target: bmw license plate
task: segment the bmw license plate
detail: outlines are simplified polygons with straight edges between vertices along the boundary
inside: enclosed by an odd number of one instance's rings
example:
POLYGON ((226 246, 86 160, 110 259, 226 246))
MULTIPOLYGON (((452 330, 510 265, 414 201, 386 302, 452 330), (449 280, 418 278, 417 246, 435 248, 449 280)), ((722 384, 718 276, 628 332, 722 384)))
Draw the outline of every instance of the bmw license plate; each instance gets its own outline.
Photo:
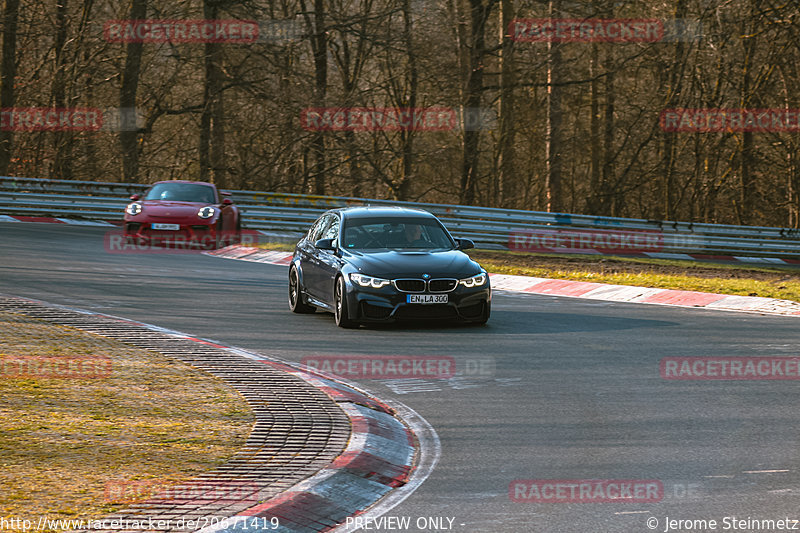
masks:
POLYGON ((407 303, 416 304, 435 304, 448 303, 448 294, 411 294, 407 296, 407 303))
POLYGON ((156 223, 154 223, 150 226, 155 230, 170 230, 175 231, 180 229, 180 225, 178 224, 156 223))

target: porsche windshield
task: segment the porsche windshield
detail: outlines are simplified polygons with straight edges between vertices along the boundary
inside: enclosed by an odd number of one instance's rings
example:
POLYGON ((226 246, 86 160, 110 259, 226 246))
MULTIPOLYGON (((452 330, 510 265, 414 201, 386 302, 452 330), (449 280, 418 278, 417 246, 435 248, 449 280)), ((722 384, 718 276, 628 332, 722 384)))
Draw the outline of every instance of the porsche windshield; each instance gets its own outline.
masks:
POLYGON ((353 250, 378 249, 454 249, 455 244, 440 224, 434 219, 426 217, 377 217, 373 218, 355 218, 347 219, 342 237, 342 248, 353 250))
POLYGON ((149 191, 144 199, 150 200, 180 201, 212 204, 216 203, 214 191, 211 187, 199 184, 183 183, 161 183, 153 186, 149 191))

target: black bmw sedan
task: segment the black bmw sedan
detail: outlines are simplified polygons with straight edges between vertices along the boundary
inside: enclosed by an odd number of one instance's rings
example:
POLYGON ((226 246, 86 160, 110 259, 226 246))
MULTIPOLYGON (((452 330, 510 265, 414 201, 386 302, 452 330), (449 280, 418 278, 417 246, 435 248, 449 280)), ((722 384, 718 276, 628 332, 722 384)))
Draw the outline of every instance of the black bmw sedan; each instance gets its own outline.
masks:
POLYGON ((321 215, 297 244, 289 270, 289 304, 292 311, 298 313, 313 313, 318 309, 333 312, 337 326, 348 328, 371 322, 384 322, 405 319, 454 319, 483 324, 489 319, 491 300, 490 282, 486 272, 462 250, 474 247, 472 241, 465 239, 454 239, 438 219, 426 211, 395 207, 354 207, 331 210, 321 215))

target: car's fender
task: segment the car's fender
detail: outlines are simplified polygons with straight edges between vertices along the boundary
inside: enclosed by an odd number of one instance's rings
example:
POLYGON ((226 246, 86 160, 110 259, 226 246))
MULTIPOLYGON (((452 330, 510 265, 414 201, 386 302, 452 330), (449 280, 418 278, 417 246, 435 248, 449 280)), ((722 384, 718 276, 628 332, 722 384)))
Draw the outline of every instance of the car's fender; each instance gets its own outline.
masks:
POLYGON ((287 277, 293 265, 296 269, 298 274, 298 282, 301 287, 304 287, 303 270, 301 264, 300 257, 294 256, 291 261, 289 267, 287 271, 287 277))

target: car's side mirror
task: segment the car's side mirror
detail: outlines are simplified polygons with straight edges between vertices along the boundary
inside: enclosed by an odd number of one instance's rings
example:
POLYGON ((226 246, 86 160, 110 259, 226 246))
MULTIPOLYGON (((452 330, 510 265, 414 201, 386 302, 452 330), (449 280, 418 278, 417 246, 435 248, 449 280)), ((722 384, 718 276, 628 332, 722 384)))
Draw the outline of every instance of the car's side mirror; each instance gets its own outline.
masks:
POLYGON ((138 194, 134 194, 130 196, 130 200, 134 201, 138 201, 140 199, 140 195, 138 194))
POLYGON ((458 247, 459 250, 471 249, 475 247, 474 243, 472 240, 464 238, 459 238, 461 239, 457 239, 458 247))
POLYGON ((222 205, 227 206, 233 205, 234 201, 230 198, 224 198, 222 201, 222 205))
POLYGON ((335 250, 336 248, 334 244, 335 239, 327 238, 329 239, 320 239, 315 242, 314 245, 317 249, 324 250, 335 250))

